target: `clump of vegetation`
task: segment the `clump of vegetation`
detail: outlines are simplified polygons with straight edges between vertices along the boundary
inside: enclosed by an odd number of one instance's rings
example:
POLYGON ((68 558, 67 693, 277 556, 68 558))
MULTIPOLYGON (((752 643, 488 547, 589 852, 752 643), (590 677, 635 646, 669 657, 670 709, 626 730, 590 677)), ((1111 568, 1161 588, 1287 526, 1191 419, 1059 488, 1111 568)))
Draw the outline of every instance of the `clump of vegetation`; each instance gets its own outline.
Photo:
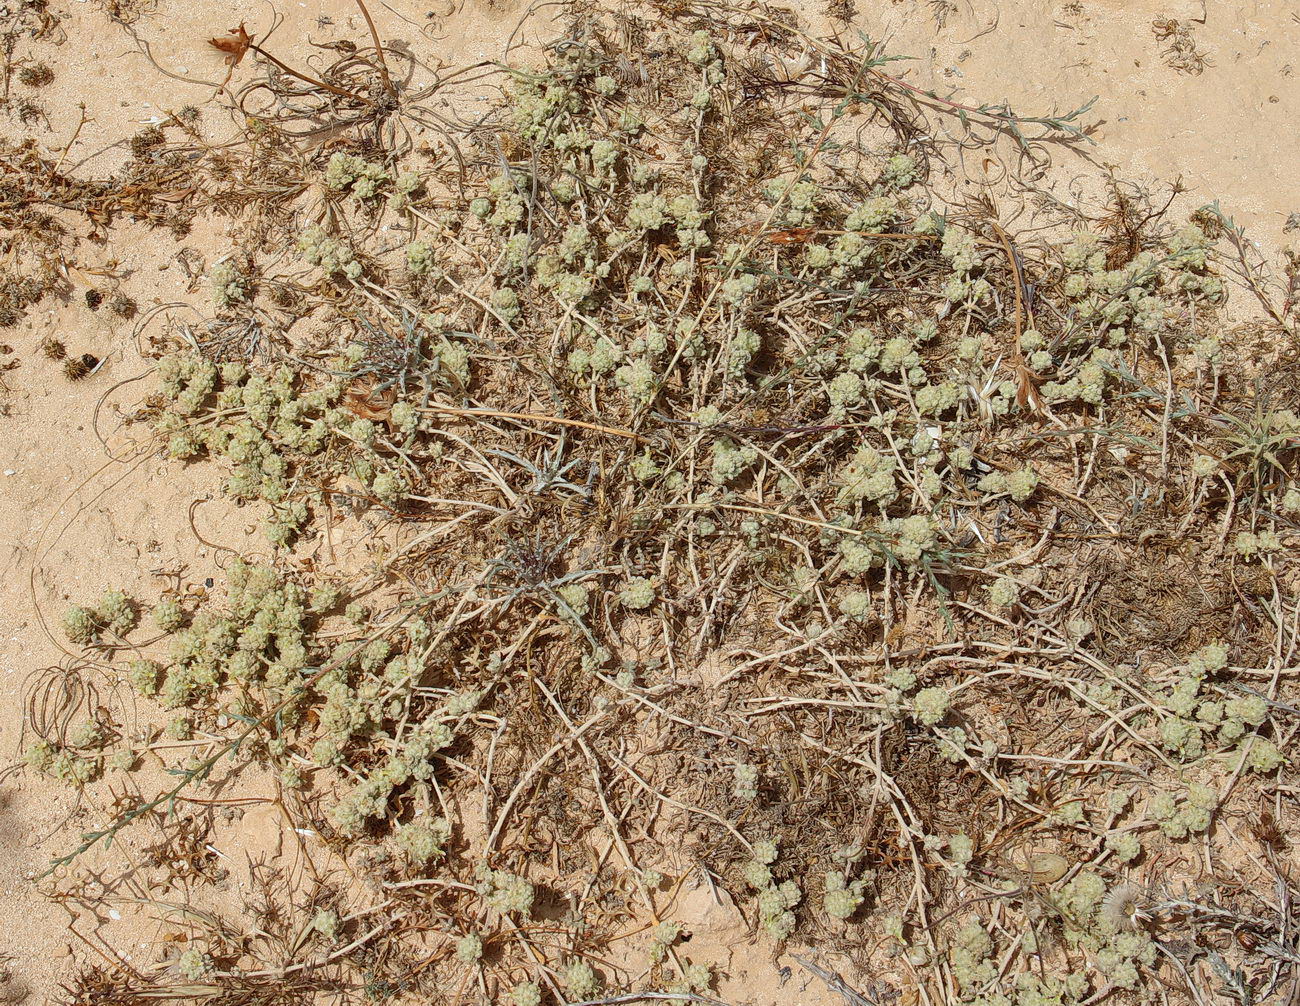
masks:
MULTIPOLYGON (((932 185, 925 119, 953 106, 901 89, 881 51, 809 39, 777 11, 681 11, 668 23, 655 7, 573 20, 571 37, 534 68, 501 70, 499 99, 483 122, 443 133, 444 157, 361 141, 357 124, 421 123, 427 97, 398 86, 381 43, 309 79, 258 48, 242 27, 221 45, 232 69, 252 50, 279 69, 260 84, 278 103, 246 138, 265 189, 238 189, 228 151, 205 147, 194 158, 195 202, 230 208, 250 229, 202 278, 213 317, 150 315, 154 389, 130 420, 171 464, 209 464, 264 539, 219 552, 219 586, 132 599, 119 590, 63 614, 65 641, 165 724, 132 733, 105 713, 74 730, 42 730, 25 763, 78 787, 165 754, 175 787, 129 802, 60 864, 224 774, 260 767, 301 829, 322 839, 398 925, 376 927, 323 883, 286 921, 271 912, 237 941, 221 926, 169 963, 170 973, 225 993, 274 974, 426 995, 458 985, 525 1006, 623 990, 713 997, 726 962, 693 959, 674 910, 688 880, 725 888, 773 947, 846 935, 905 959, 925 1001, 1060 1006, 1158 994, 1171 980, 1201 998, 1193 972, 1205 946, 1166 935, 1182 927, 1215 937, 1214 973, 1245 1002, 1290 970, 1295 928, 1272 898, 1281 870, 1259 882, 1192 888, 1144 872, 1152 859, 1217 848, 1220 815, 1266 798, 1283 815, 1291 733, 1297 430, 1294 358, 1249 381, 1220 312, 1232 288, 1231 229, 1216 209, 1180 223, 1116 186, 1107 215, 1063 217, 1053 237, 1016 236, 989 206, 944 204, 932 185), (816 50, 821 68, 791 89, 770 78, 739 37, 775 57, 816 50), (330 116, 348 123, 327 153, 295 143, 296 129, 330 116), (433 928, 440 947, 414 964, 405 934, 433 928), (637 941, 616 966, 602 957, 634 921, 637 941), (655 77, 637 71, 618 33, 635 38, 655 77), (657 738, 634 758, 628 738, 657 738)), ((1020 147, 1079 137, 1078 114, 1028 119, 991 107, 962 109, 965 125, 1020 147)), ((195 123, 179 116, 134 143, 133 185, 195 141, 195 123)), ((1272 307, 1269 333, 1295 339, 1293 306, 1272 307)), ((181 223, 145 199, 139 210, 158 227, 181 223)), ((125 319, 136 306, 119 293, 106 306, 125 319)), ((89 207, 85 188, 60 197, 89 207)))

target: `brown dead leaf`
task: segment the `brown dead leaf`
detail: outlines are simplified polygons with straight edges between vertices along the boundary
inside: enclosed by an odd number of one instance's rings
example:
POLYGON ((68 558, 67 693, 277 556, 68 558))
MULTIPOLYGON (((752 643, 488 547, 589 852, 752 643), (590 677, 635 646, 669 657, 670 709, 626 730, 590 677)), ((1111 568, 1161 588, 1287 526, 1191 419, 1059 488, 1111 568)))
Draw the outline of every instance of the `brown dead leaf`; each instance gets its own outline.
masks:
POLYGON ((1043 405, 1037 390, 1035 381, 1036 375, 1025 364, 1020 364, 1015 368, 1016 392, 1016 403, 1023 409, 1038 413, 1043 405))
POLYGON ((813 228, 793 228, 791 229, 772 232, 767 235, 767 241, 772 244, 793 244, 808 243, 818 232, 813 228))
POLYGON ((392 405, 396 398, 394 391, 390 388, 376 395, 371 382, 356 382, 348 387, 344 395, 343 407, 359 417, 373 421, 384 421, 389 418, 392 405))
POLYGON ((1035 884, 1043 884, 1052 883, 1064 876, 1069 870, 1071 864, 1067 859, 1055 853, 1039 852, 1029 858, 1027 871, 1030 881, 1035 884))
POLYGON ((241 22, 237 28, 227 31, 233 38, 211 38, 208 43, 225 54, 224 62, 232 68, 240 63, 251 46, 253 41, 246 31, 245 23, 241 22))

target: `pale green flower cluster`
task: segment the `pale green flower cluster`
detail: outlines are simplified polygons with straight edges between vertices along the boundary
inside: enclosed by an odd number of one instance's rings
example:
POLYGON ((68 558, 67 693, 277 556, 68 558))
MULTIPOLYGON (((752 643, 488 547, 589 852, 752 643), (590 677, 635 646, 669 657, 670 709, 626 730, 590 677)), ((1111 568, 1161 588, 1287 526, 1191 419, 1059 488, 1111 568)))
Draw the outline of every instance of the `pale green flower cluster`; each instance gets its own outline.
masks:
POLYGON ((1135 860, 1142 852, 1142 845, 1139 837, 1135 832, 1113 831, 1106 836, 1105 847, 1114 854, 1121 863, 1129 863, 1135 860))
POLYGON ((65 611, 62 617, 62 624, 65 634, 70 642, 79 645, 88 645, 96 639, 100 630, 100 626, 95 612, 83 606, 72 606, 65 611))
POLYGON ((948 836, 947 845, 948 858, 958 869, 959 873, 964 872, 964 868, 970 863, 974 856, 974 841, 962 831, 948 836))
POLYGON ((712 480, 719 485, 724 485, 740 477, 757 460, 757 450, 749 445, 741 446, 725 436, 713 442, 711 474, 712 480))
POLYGON ((72 786, 81 786, 96 779, 100 773, 100 761, 96 758, 86 756, 68 747, 57 747, 44 740, 37 740, 24 751, 23 761, 28 767, 72 786))
POLYGON ((625 225, 635 231, 653 231, 663 226, 668 220, 668 201, 661 195, 650 192, 643 192, 633 195, 625 217, 625 225))
POLYGON ((676 234, 678 242, 683 249, 701 249, 711 244, 704 227, 710 217, 709 213, 701 208, 693 195, 685 193, 673 198, 668 205, 668 211, 676 226, 676 234))
POLYGON ((600 990, 600 983, 593 968, 586 960, 578 959, 567 965, 563 972, 562 977, 563 983, 575 999, 582 1000, 594 998, 600 990))
POLYGON ((1270 752, 1277 750, 1271 741, 1254 733, 1255 729, 1263 725, 1268 717, 1268 702, 1259 695, 1240 695, 1221 700, 1204 695, 1207 677, 1226 668, 1228 656, 1227 647, 1218 642, 1208 644, 1188 658, 1186 671, 1172 686, 1164 703, 1172 715, 1161 720, 1159 731, 1164 746, 1189 761, 1202 757, 1206 752, 1207 738, 1216 735, 1220 744, 1227 745, 1238 743, 1251 745, 1248 764, 1260 771, 1269 771, 1279 763, 1270 752))
POLYGON ((993 472, 983 477, 978 484, 982 491, 990 493, 1007 493, 1016 503, 1023 503, 1032 495, 1039 483, 1039 477, 1032 467, 1026 466, 1021 469, 1006 473, 1000 472, 993 472))
POLYGON ((1265 556, 1282 551, 1283 545, 1277 532, 1271 529, 1266 529, 1258 532, 1243 531, 1236 534, 1233 544, 1235 549, 1243 558, 1250 559, 1260 556, 1265 556))
POLYGON ((129 664, 126 678, 136 692, 142 696, 151 697, 157 695, 164 667, 156 661, 145 657, 133 661, 129 664))
POLYGON ((891 539, 890 552, 905 565, 914 565, 919 563, 925 555, 933 552, 939 544, 938 531, 932 518, 924 514, 916 514, 909 517, 889 519, 881 522, 880 529, 885 538, 891 539))
POLYGON ((1207 644, 1190 656, 1187 662, 1188 673, 1198 680, 1226 668, 1229 656, 1227 646, 1218 640, 1207 644))
POLYGON ((844 539, 839 545, 842 570, 849 574, 863 574, 883 565, 884 557, 880 550, 873 543, 856 537, 844 539))
POLYGON ((669 949, 682 934, 682 924, 669 920, 659 924, 654 930, 651 945, 649 951, 649 956, 652 963, 661 962, 667 955, 669 949))
POLYGON ((804 895, 792 879, 778 884, 773 875, 771 867, 777 861, 779 853, 776 842, 767 838, 753 843, 753 857, 744 868, 745 881, 757 892, 757 904, 760 921, 766 932, 776 940, 784 940, 793 932, 796 921, 792 909, 799 904, 804 895))
POLYGON ((653 398, 658 388, 659 382, 658 376, 647 360, 637 359, 618 368, 615 373, 616 384, 625 390, 630 400, 637 405, 645 404, 653 398))
POLYGON ((895 458, 868 445, 863 445, 857 449, 852 457, 841 469, 836 479, 842 484, 838 496, 839 502, 864 501, 882 504, 890 503, 897 495, 895 476, 898 464, 895 458))
POLYGON ((849 591, 841 596, 838 602, 839 610, 847 617, 857 621, 861 621, 869 617, 872 612, 872 607, 870 595, 863 591, 849 591))
POLYGON ((325 940, 333 941, 337 936, 340 924, 340 919, 337 912, 322 908, 317 911, 312 920, 311 928, 322 936, 325 940))
POLYGON ((132 666, 131 678, 144 695, 158 691, 162 704, 171 709, 213 694, 227 678, 247 683, 260 679, 279 689, 291 684, 308 662, 305 617, 301 589, 294 584, 282 582, 275 570, 265 566, 250 566, 235 558, 228 570, 229 609, 224 617, 206 609, 197 615, 189 627, 176 630, 171 637, 166 677, 159 692, 157 665, 142 661, 132 666))
POLYGON ((927 384, 920 387, 915 394, 915 403, 918 411, 923 415, 937 416, 956 407, 961 402, 963 393, 961 387, 952 381, 936 384, 927 384))
POLYGON ((1185 797, 1181 798, 1169 792, 1158 793, 1151 801, 1148 808, 1148 815, 1158 823, 1165 835, 1174 839, 1181 839, 1188 835, 1206 831, 1211 825, 1213 813, 1218 805, 1218 795, 1211 787, 1197 783, 1189 783, 1185 797))
POLYGON ((471 933, 462 937, 457 941, 455 951, 456 958, 463 963, 472 964, 478 962, 483 956, 484 945, 481 937, 477 934, 471 933))
POLYGON ((1114 935, 1108 945, 1097 951, 1096 962, 1098 970, 1118 988, 1129 991, 1137 990, 1140 979, 1138 965, 1150 969, 1156 962, 1157 946, 1145 932, 1122 932, 1114 935))
POLYGON ((103 594, 96 608, 75 605, 67 609, 62 616, 62 625, 69 642, 84 646, 98 642, 103 634, 121 638, 134 628, 138 620, 138 611, 133 601, 122 590, 110 589, 103 594))
POLYGON ((447 375, 451 378, 457 388, 466 388, 470 385, 471 371, 470 365, 471 361, 470 353, 467 347, 461 343, 444 339, 430 348, 429 353, 430 362, 435 364, 447 375))
POLYGON ((407 246, 406 255, 407 267, 414 275, 423 276, 434 272, 437 266, 437 258, 433 248, 428 242, 418 240, 412 242, 407 246))
POLYGON ((999 577, 986 587, 989 604, 995 608, 1004 609, 1012 607, 1019 601, 1019 586, 1013 578, 1003 576, 999 577))
POLYGON ((99 722, 93 719, 85 719, 70 729, 67 736, 67 742, 71 747, 86 749, 97 749, 102 747, 105 739, 103 729, 99 722))
POLYGON ((784 218, 789 225, 798 226, 812 223, 817 216, 823 190, 820 184, 808 177, 803 177, 791 184, 789 180, 784 178, 777 178, 768 183, 764 190, 765 197, 775 205, 785 193, 784 218))
POLYGON ((748 763, 737 763, 734 768, 734 779, 733 792, 737 798, 747 802, 757 799, 758 793, 759 771, 758 766, 748 763))
MULTIPOLYGON (((359 835, 369 819, 387 817, 389 799, 395 791, 411 782, 428 780, 433 774, 432 758, 454 741, 455 731, 434 712, 409 731, 402 745, 371 773, 362 777, 351 790, 340 799, 331 812, 331 820, 344 835, 359 835)), ((440 848, 446 837, 439 838, 446 824, 439 819, 419 827, 433 831, 433 844, 423 843, 421 833, 412 833, 408 841, 418 843, 412 848, 417 852, 431 851, 434 844, 440 848)), ((343 729, 348 729, 363 715, 372 715, 372 711, 364 711, 355 718, 344 721, 343 729)), ((323 749, 313 755, 329 757, 334 752, 323 749)), ((358 702, 366 702, 366 694, 357 696, 358 702)), ((378 682, 371 682, 370 688, 379 688, 378 682)), ((335 744, 336 751, 342 744, 335 744)))
POLYGON ((184 625, 186 617, 185 610, 175 596, 161 598, 151 611, 151 618, 158 629, 165 633, 171 633, 176 631, 184 625))
POLYGON ((580 618, 589 612, 590 592, 588 587, 581 583, 572 582, 556 587, 556 592, 562 601, 570 608, 574 615, 580 618))
POLYGON ((530 914, 536 894, 533 885, 523 878, 503 870, 482 869, 480 873, 480 881, 477 889, 486 902, 494 908, 503 913, 513 912, 526 917, 530 914))
POLYGON ((827 396, 830 407, 830 413, 833 418, 842 419, 848 411, 860 405, 863 397, 864 383, 862 377, 854 372, 849 371, 837 374, 827 385, 827 396))
POLYGON ((1109 382, 1109 370, 1113 365, 1113 351, 1103 348, 1095 349, 1089 359, 1077 365, 1072 375, 1066 381, 1050 381, 1043 384, 1040 389, 1045 400, 1052 403, 1079 401, 1093 405, 1102 405, 1106 388, 1109 382))
POLYGON ((973 235, 968 232, 953 225, 949 225, 944 230, 941 243, 941 253, 950 263, 955 273, 962 275, 970 273, 982 264, 982 257, 973 235))
POLYGON ((214 969, 212 958, 198 947, 191 946, 177 957, 174 965, 182 977, 189 981, 194 982, 200 981, 214 969))
POLYGON ((707 31, 699 30, 692 34, 689 47, 686 52, 686 57, 689 62, 697 66, 703 67, 714 61, 718 54, 707 31))
MULTIPOLYGON (((1010 994, 994 992, 972 999, 972 1006, 1074 1006, 1083 1001, 1089 988, 1086 971, 1079 970, 1062 978, 1041 975, 1032 971, 1020 971, 1014 977, 1010 994)), ((1030 944, 1024 948, 1027 953, 1036 952, 1030 933, 1026 933, 1021 939, 1030 944)))
POLYGON ((978 919, 972 919, 957 931, 949 956, 953 976, 962 990, 967 991, 989 984, 997 975, 997 967, 991 956, 993 952, 993 941, 978 919))
POLYGON ((936 686, 932 686, 919 691, 914 698, 914 709, 917 719, 925 725, 933 725, 938 723, 947 715, 951 702, 950 695, 946 689, 936 686))
POLYGON ((827 915, 840 920, 848 919, 855 913, 865 899, 866 880, 860 879, 849 882, 842 871, 828 871, 825 876, 825 882, 823 898, 823 907, 827 915))
MULTIPOLYGON (((337 191, 347 191, 360 199, 372 198, 378 194, 381 186, 390 179, 389 173, 382 165, 366 161, 357 155, 337 151, 331 157, 327 165, 324 181, 327 186, 337 191)), ((413 186, 408 179, 404 179, 404 184, 409 185, 408 193, 418 185, 418 178, 413 186)))
POLYGON ((706 965, 692 962, 686 964, 682 971, 682 978, 669 990, 674 992, 707 993, 713 980, 712 969, 706 965))
POLYGON ((911 185, 916 179, 918 167, 915 158, 907 154, 898 154, 893 156, 887 161, 881 177, 882 186, 892 189, 903 189, 911 185))
POLYGON ((576 381, 581 387, 614 371, 623 359, 623 350, 605 336, 599 336, 590 349, 576 348, 569 353, 568 366, 576 381))
POLYGON ((389 194, 387 204, 390 209, 396 211, 406 210, 410 205, 412 198, 422 185, 420 177, 413 172, 405 172, 398 175, 394 181, 392 190, 389 194))
POLYGON ((626 580, 624 588, 618 596, 620 602, 624 607, 635 610, 644 610, 654 603, 656 596, 655 584, 650 578, 641 576, 633 576, 626 580))
MULTIPOLYGON (((170 454, 188 458, 204 451, 223 457, 233 466, 226 488, 238 500, 262 499, 272 507, 265 529, 268 540, 276 546, 288 545, 310 517, 309 503, 320 500, 317 492, 290 494, 288 485, 300 468, 322 453, 326 446, 344 441, 354 449, 348 460, 331 456, 333 465, 352 463, 351 473, 381 501, 394 509, 410 488, 402 469, 381 452, 382 434, 388 431, 338 404, 346 385, 340 380, 329 381, 310 391, 300 390, 294 370, 282 366, 267 374, 252 374, 242 362, 224 363, 219 370, 196 354, 182 353, 165 355, 158 363, 164 386, 176 395, 172 409, 158 416, 155 429, 169 438, 170 454), (199 425, 184 418, 206 403, 214 389, 217 422, 199 425)), ((444 342, 429 349, 427 359, 461 387, 468 379, 468 352, 463 346, 444 342)), ((395 401, 388 425, 398 444, 414 435, 420 426, 419 412, 409 401, 395 401)), ((347 367, 365 347, 353 343, 343 355, 347 367)))
MULTIPOLYGON (((214 364, 196 354, 169 354, 158 359, 158 372, 161 392, 173 401, 172 409, 181 416, 192 416, 198 412, 217 385, 218 369, 214 364)), ((169 451, 175 456, 187 456, 179 454, 174 441, 169 444, 169 451)))
POLYGON ((329 275, 340 274, 353 281, 361 277, 363 269, 351 249, 340 240, 329 235, 322 227, 314 225, 302 234, 298 243, 299 254, 310 264, 318 266, 329 275))
POLYGON ((436 818, 426 823, 416 822, 400 825, 393 834, 397 845, 411 863, 419 867, 443 856, 445 844, 450 837, 451 829, 450 823, 445 818, 436 818))
MULTIPOLYGON (((883 230, 893 224, 900 214, 901 206, 897 197, 883 195, 866 198, 846 215, 844 223, 845 229, 851 232, 874 232, 883 230)), ((890 168, 886 166, 886 175, 890 175, 890 168)), ((902 178, 901 171, 896 177, 902 178)))
POLYGON ((218 311, 224 310, 237 303, 244 301, 247 295, 246 278, 232 260, 226 259, 212 266, 209 276, 213 302, 218 311))
POLYGON ((537 983, 525 981, 515 985, 510 994, 514 1006, 540 1006, 541 1000, 541 989, 537 983))

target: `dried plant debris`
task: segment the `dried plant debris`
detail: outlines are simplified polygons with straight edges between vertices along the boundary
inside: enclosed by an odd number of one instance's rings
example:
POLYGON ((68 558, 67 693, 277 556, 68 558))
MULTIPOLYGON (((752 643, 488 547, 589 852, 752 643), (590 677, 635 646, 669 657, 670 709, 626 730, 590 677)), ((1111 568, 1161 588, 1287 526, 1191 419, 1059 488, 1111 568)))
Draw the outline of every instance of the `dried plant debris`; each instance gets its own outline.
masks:
POLYGON ((1157 40, 1164 44, 1161 54, 1166 65, 1179 72, 1191 75, 1198 75, 1214 63, 1208 53, 1199 49, 1192 31, 1192 24, 1188 21, 1171 18, 1159 18, 1152 22, 1152 30, 1157 40))
MULTIPOLYGON (((70 659, 32 683, 35 717, 24 769, 118 801, 57 864, 62 897, 93 897, 75 881, 84 854, 132 828, 161 828, 145 867, 154 883, 194 893, 223 882, 208 847, 219 799, 174 806, 259 770, 300 833, 322 842, 334 866, 291 881, 262 863, 243 922, 194 906, 189 934, 151 965, 89 968, 70 981, 68 1002, 299 1001, 328 988, 416 1002, 457 989, 524 1006, 650 994, 714 1001, 729 977, 679 919, 685 891, 706 882, 771 946, 806 946, 842 961, 820 973, 848 998, 859 974, 909 975, 890 995, 993 1006, 1151 1001, 1284 1001, 1300 959, 1285 847, 1294 823, 1296 541, 1300 510, 1296 313, 1217 205, 1177 221, 1169 205, 1112 180, 1110 206, 1037 236, 1017 232, 986 203, 940 208, 924 123, 953 109, 895 88, 880 50, 809 39, 781 11, 670 5, 578 14, 538 65, 498 70, 498 99, 472 123, 443 118, 436 150, 376 142, 379 124, 426 114, 374 45, 311 82, 262 81, 285 100, 238 146, 201 145, 182 117, 158 126, 117 179, 81 182, 29 143, 0 154, 28 180, 0 200, 32 263, 45 240, 73 262, 78 240, 29 223, 54 202, 111 243, 120 214, 175 231, 206 208, 229 215, 232 248, 182 260, 196 295, 186 310, 142 310, 133 331, 154 369, 127 426, 147 455, 203 466, 261 531, 203 590, 76 597, 52 616, 70 659), (322 115, 357 115, 358 130, 304 153, 293 138, 322 115), (1242 276, 1264 317, 1251 329, 1230 328, 1224 308, 1242 276), (171 775, 144 783, 151 756, 171 775), (788 69, 814 50, 816 73, 788 69)), ((1076 121, 982 109, 985 128, 1079 139, 1076 121)), ((65 281, 56 269, 14 302, 14 316, 65 281)), ((251 35, 213 40, 247 74, 251 35)), ((102 297, 115 325, 138 309, 119 291, 102 297)))
MULTIPOLYGON (((66 377, 71 380, 79 380, 90 375, 97 369, 101 361, 92 354, 86 353, 65 360, 63 370, 66 377)), ((56 344, 52 344, 46 349, 53 349, 56 344)))

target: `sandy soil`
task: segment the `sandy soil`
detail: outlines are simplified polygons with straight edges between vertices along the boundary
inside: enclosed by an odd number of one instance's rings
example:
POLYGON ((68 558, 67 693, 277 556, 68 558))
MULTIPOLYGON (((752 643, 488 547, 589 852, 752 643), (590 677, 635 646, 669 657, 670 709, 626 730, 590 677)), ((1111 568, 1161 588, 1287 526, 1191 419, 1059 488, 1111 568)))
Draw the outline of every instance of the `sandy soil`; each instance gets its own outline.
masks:
MULTIPOLYGON (((897 0, 867 5, 843 32, 862 31, 916 60, 893 67, 917 86, 969 104, 1008 102, 1021 114, 1065 110, 1099 96, 1086 121, 1096 142, 1082 155, 1054 149, 1040 185, 1063 201, 1096 201, 1100 169, 1153 186, 1183 178, 1189 206, 1217 199, 1273 255, 1288 242, 1287 219, 1300 208, 1294 181, 1300 157, 1300 92, 1293 75, 1300 56, 1300 17, 1284 2, 1216 1, 1203 10, 1200 0, 1022 0, 961 4, 897 0), (1174 69, 1152 22, 1172 18, 1183 22, 1206 63, 1196 72, 1174 69)), ((74 302, 42 307, 4 337, 18 366, 6 372, 0 462, 0 742, 5 759, 18 755, 26 700, 42 668, 74 660, 44 627, 66 604, 114 585, 149 598, 168 586, 199 588, 221 576, 206 540, 237 548, 250 539, 247 519, 222 499, 211 471, 133 452, 121 417, 143 393, 133 381, 146 370, 136 351, 136 323, 74 302), (55 336, 74 354, 93 353, 106 363, 92 378, 70 384, 39 347, 55 336), (119 458, 109 461, 101 436, 119 458)), ((224 69, 203 42, 241 22, 264 34, 270 7, 243 1, 224 6, 162 0, 134 22, 165 78, 96 2, 57 3, 62 44, 35 44, 57 77, 40 95, 49 123, 37 136, 87 175, 109 172, 124 159, 123 141, 164 110, 206 101, 224 69)), ((147 924, 111 899, 132 897, 130 887, 102 896, 98 913, 45 900, 37 875, 82 832, 104 821, 114 785, 83 795, 18 772, 0 778, 0 930, 12 977, 0 990, 0 1001, 46 1002, 72 967, 114 952, 153 960, 185 926, 147 924)), ((429 64, 457 65, 502 57, 524 11, 520 2, 413 5, 393 0, 375 9, 383 38, 404 40, 429 64)), ((733 980, 718 990, 729 1001, 791 1006, 833 1001, 820 985, 799 972, 787 982, 764 949, 746 945, 738 912, 693 892, 680 912, 732 967, 733 980)), ((301 855, 301 842, 289 835, 268 782, 249 777, 230 795, 232 814, 205 842, 219 852, 225 908, 235 912, 249 888, 248 862, 301 855)), ((192 286, 171 240, 144 230, 98 251, 141 310, 185 298, 192 286)), ((279 5, 278 47, 308 60, 312 43, 361 37, 365 27, 350 5, 329 1, 279 5)), ((999 186, 1008 170, 1006 148, 968 149, 959 184, 999 186)), ((211 260, 222 252, 224 221, 205 221, 183 242, 211 260)), ((144 834, 126 837, 115 854, 131 860, 157 837, 144 834)), ((546 35, 544 10, 528 19, 516 45, 546 35)), ((834 24, 814 9, 809 20, 828 29, 834 24)), ((3 128, 14 139, 27 132, 12 121, 3 128)), ((138 890, 149 890, 149 869, 143 866, 138 890)))
POLYGON ((880 27, 869 30, 892 50, 920 57, 905 65, 915 82, 972 104, 1008 102, 1021 115, 1070 110, 1094 96, 1098 99, 1089 117, 1096 145, 1084 151, 1090 164, 1074 158, 1057 159, 1047 189, 1065 200, 1100 167, 1113 166, 1116 176, 1151 185, 1182 179, 1192 206, 1217 201, 1266 248, 1280 248, 1288 218, 1300 208, 1293 181, 1300 140, 1294 125, 1300 112, 1300 92, 1293 79, 1300 66, 1300 17, 1291 5, 1279 2, 1234 2, 1201 4, 1201 0, 1084 0, 1074 3, 947 4, 953 9, 940 29, 933 18, 944 5, 914 2, 896 3, 880 11, 880 27), (1173 20, 1188 30, 1194 51, 1205 55, 1201 69, 1175 70, 1171 39, 1159 40, 1154 25, 1173 20))

